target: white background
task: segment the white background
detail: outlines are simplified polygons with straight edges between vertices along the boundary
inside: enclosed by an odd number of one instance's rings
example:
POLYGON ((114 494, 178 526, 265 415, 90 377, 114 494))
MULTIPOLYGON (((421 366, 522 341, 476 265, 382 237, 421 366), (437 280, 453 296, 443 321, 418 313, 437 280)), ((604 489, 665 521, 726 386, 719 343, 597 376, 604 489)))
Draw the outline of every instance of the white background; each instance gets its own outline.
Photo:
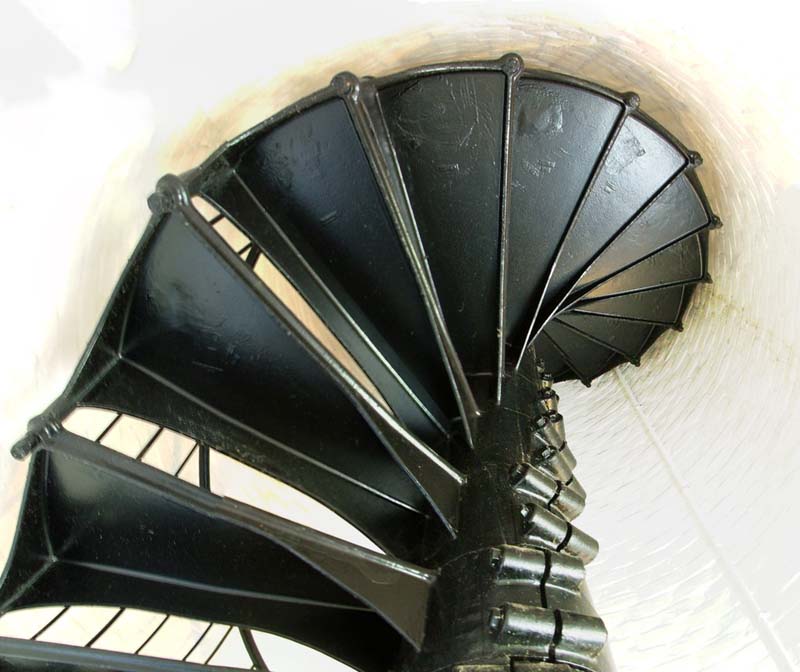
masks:
POLYGON ((800 671, 800 376, 800 121, 798 19, 789 3, 614 2, 510 4, 300 2, 176 2, 4 0, 0 8, 0 213, 3 235, 0 251, 0 423, 0 502, 16 502, 22 467, 8 460, 6 448, 24 431, 24 422, 58 395, 79 357, 124 263, 148 220, 144 199, 160 174, 192 167, 222 141, 327 81, 340 69, 376 75, 418 63, 520 52, 529 66, 556 69, 641 95, 643 107, 706 159, 699 175, 726 228, 712 235, 711 270, 715 284, 702 287, 687 315, 685 333, 665 335, 637 369, 626 365, 586 390, 571 384, 560 387, 570 440, 591 501, 579 524, 600 539, 602 552, 589 571, 590 586, 611 633, 612 649, 620 671, 800 671))

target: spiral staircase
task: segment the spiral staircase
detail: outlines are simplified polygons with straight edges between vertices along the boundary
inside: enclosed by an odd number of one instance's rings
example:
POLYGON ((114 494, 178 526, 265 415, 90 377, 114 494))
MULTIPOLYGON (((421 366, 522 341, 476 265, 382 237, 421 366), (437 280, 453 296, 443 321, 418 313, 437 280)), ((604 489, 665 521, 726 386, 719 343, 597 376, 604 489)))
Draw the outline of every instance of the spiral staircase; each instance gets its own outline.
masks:
POLYGON ((307 646, 358 670, 537 672, 613 669, 605 630, 584 587, 584 567, 598 552, 597 542, 571 522, 584 508, 586 494, 577 479, 553 382, 577 378, 585 384, 624 361, 639 364, 646 350, 666 329, 677 329, 697 284, 707 281, 708 231, 718 226, 695 174, 701 160, 639 109, 639 98, 555 73, 527 69, 513 53, 496 61, 432 65, 385 77, 360 79, 348 73, 223 146, 187 175, 163 177, 149 201, 152 218, 68 387, 13 448, 14 456, 31 461, 17 534, 0 589, 2 618, 48 607, 49 616, 21 636, 0 638, 0 663, 14 670, 219 671, 214 654, 238 631, 244 669, 271 669, 261 634, 272 633, 307 646), (279 480, 327 507, 364 537, 356 544, 216 493, 214 467, 223 458, 279 480), (109 608, 108 617, 80 641, 62 642, 47 636, 71 610, 87 605, 109 608), (177 618, 200 624, 197 640, 163 658, 147 648, 177 618), (153 618, 115 650, 103 646, 107 634, 141 612, 153 618), (134 450, 114 449, 113 432, 136 419, 149 429, 134 450), (88 410, 103 421, 80 429, 74 418, 88 410))

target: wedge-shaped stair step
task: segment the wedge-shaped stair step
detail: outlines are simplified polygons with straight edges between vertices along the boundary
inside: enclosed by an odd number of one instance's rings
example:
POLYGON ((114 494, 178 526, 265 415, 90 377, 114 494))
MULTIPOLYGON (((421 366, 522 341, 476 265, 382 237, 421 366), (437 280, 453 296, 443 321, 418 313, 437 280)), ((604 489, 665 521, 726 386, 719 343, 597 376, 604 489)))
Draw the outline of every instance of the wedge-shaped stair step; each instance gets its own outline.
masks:
MULTIPOLYGON (((76 379, 46 417, 62 418, 77 404, 111 408, 181 432, 282 480, 328 505, 383 547, 406 557, 413 540, 421 531, 429 514, 454 530, 461 478, 449 465, 413 436, 345 371, 188 204, 181 209, 157 218, 135 254, 76 379)), ((172 177, 167 183, 180 191, 172 177)))
POLYGON ((581 298, 590 299, 647 291, 667 286, 672 286, 702 282, 706 277, 705 254, 707 233, 700 233, 675 243, 620 273, 599 284, 581 298))
POLYGON ((556 321, 550 321, 533 344, 538 349, 540 344, 549 340, 559 351, 568 367, 572 370, 577 378, 587 385, 595 378, 625 359, 622 356, 606 347, 581 335, 575 331, 556 321))
POLYGON ((595 284, 691 234, 696 233, 711 224, 711 220, 689 176, 682 174, 659 195, 657 199, 636 218, 590 266, 581 278, 573 293, 580 294, 583 288, 595 284))
POLYGON ((578 82, 525 73, 518 81, 515 112, 512 129, 512 179, 510 224, 508 238, 508 332, 513 354, 518 357, 544 292, 550 263, 555 254, 596 168, 622 119, 625 108, 624 101, 610 92, 578 82))
POLYGON ((154 663, 147 657, 185 621, 196 625, 185 660, 217 662, 215 643, 238 629, 239 663, 266 670, 271 651, 256 644, 258 636, 295 640, 365 672, 384 670, 610 670, 604 627, 592 609, 583 585, 583 565, 598 554, 598 542, 571 524, 586 502, 552 382, 576 378, 586 383, 626 360, 636 362, 666 327, 678 328, 689 300, 707 273, 708 230, 717 224, 695 173, 700 158, 638 109, 640 99, 557 73, 529 70, 513 53, 496 60, 430 65, 374 79, 341 72, 324 88, 232 140, 183 177, 163 177, 149 203, 154 215, 73 378, 60 398, 32 423, 13 453, 32 457, 23 510, 8 572, 0 584, 0 612, 67 614, 31 631, 60 638, 66 624, 89 614, 84 650, 0 639, 0 664, 35 672, 194 671, 187 663, 154 663), (344 519, 365 549, 237 502, 263 502, 264 484, 292 487, 344 519), (93 651, 135 611, 158 617, 123 655, 93 651))
POLYGON ((423 638, 428 597, 435 577, 419 567, 363 549, 231 500, 223 499, 63 430, 44 440, 32 457, 22 514, 25 524, 20 528, 0 593, 0 610, 55 604, 89 604, 133 607, 269 631, 304 643, 359 668, 377 670, 389 663, 403 640, 418 648, 423 638))
POLYGON ((551 265, 552 270, 535 332, 549 319, 566 298, 586 269, 630 222, 659 195, 661 191, 689 162, 689 157, 641 117, 629 116, 618 133, 591 188, 551 265))
MULTIPOLYGON (((212 178, 204 185, 204 195, 223 211, 253 242, 253 249, 262 254, 284 275, 358 364, 396 415, 420 438, 431 441, 442 440, 451 420, 433 396, 446 401, 449 414, 456 415, 448 383, 434 346, 433 358, 423 370, 424 380, 419 379, 416 372, 403 360, 330 270, 326 262, 307 246, 304 253, 288 237, 237 174, 220 160, 212 178), (434 378, 439 369, 441 374, 438 381, 434 378)), ((411 360, 411 367, 418 367, 425 357, 411 360)))
POLYGON ((432 74, 378 84, 379 99, 412 206, 422 245, 454 344, 466 373, 496 371, 497 333, 500 282, 500 220, 504 109, 506 74, 498 70, 469 71, 432 74))
POLYGON ((568 365, 561 351, 544 330, 535 341, 534 345, 536 356, 543 362, 548 376, 552 376, 557 381, 576 377, 575 373, 568 365))
MULTIPOLYGON (((380 349, 378 333, 390 347, 381 353, 424 405, 426 396, 414 385, 418 381, 450 418, 460 414, 468 441, 477 409, 450 337, 410 207, 406 190, 379 104, 368 105, 356 78, 347 74, 335 77, 332 85, 255 128, 227 146, 223 157, 306 258, 313 250, 338 283, 327 283, 339 302, 355 317, 354 303, 368 319, 359 325, 380 349), (413 375, 404 377, 404 368, 413 375)), ((223 205, 224 190, 215 191, 223 205)), ((426 407, 435 418, 437 409, 426 407)))
POLYGON ((688 298, 687 294, 692 290, 692 286, 674 286, 650 291, 607 298, 583 300, 577 303, 568 313, 600 315, 628 321, 645 323, 679 328, 682 313, 688 298))
POLYGON ((631 362, 638 363, 641 355, 648 344, 656 326, 643 323, 637 324, 622 322, 613 318, 596 315, 588 315, 568 312, 557 316, 556 321, 574 330, 578 333, 622 355, 631 362))
POLYGON ((458 413, 420 292, 365 153, 351 121, 344 101, 329 87, 300 111, 270 120, 230 147, 210 164, 194 186, 231 217, 290 280, 364 368, 401 417, 422 437, 429 438, 433 429, 458 413))

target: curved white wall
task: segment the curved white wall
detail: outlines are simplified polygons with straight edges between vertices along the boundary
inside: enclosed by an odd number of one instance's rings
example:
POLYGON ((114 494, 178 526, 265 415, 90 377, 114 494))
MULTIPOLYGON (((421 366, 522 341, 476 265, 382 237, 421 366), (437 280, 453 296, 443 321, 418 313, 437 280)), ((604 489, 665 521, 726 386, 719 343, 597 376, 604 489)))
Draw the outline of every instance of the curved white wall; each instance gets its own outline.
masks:
MULTIPOLYGON (((8 0, 0 9, 0 141, 4 154, 0 183, 4 243, 0 251, 0 296, 4 320, 0 353, 0 440, 5 448, 23 432, 26 418, 44 408, 63 388, 148 217, 144 199, 160 173, 188 169, 230 136, 326 82, 340 69, 377 74, 419 63, 519 51, 529 65, 559 70, 641 94, 643 108, 706 158, 700 176, 726 228, 712 234, 711 271, 715 284, 701 287, 687 315, 685 333, 664 335, 638 369, 627 365, 597 381, 591 391, 570 383, 559 388, 570 437, 591 502, 579 524, 599 538, 603 551, 588 573, 596 604, 608 624, 619 670, 800 671, 800 410, 800 259, 800 52, 791 8, 778 4, 700 6, 699 2, 607 3, 602 11, 588 3, 545 2, 532 5, 464 5, 453 3, 226 3, 8 0)), ((0 457, 3 535, 8 537, 23 467, 10 461, 4 448, 0 457)))

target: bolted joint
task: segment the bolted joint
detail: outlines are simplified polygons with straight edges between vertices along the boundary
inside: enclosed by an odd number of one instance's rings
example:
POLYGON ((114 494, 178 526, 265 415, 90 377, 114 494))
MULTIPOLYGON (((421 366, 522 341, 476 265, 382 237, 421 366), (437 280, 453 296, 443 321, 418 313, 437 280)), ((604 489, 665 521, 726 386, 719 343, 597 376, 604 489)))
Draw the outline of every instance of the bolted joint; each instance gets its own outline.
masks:
POLYGON ((622 97, 628 112, 634 111, 638 109, 640 105, 640 97, 637 93, 633 92, 626 92, 622 97))
POLYGON ((516 603, 506 603, 501 606, 490 609, 488 623, 498 643, 517 649, 523 649, 527 655, 541 657, 551 662, 568 663, 591 669, 607 643, 607 631, 600 618, 558 610, 553 610, 516 603))
POLYGON ((505 611, 501 608, 493 608, 489 610, 488 624, 489 630, 493 633, 498 634, 502 631, 505 618, 505 611))
POLYGON ((513 603, 506 603, 499 607, 491 608, 489 612, 489 626, 499 643, 509 645, 524 646, 530 654, 538 655, 547 658, 551 644, 555 636, 556 628, 556 619, 555 612, 543 608, 513 603))
POLYGON ((599 546, 597 541, 587 534, 573 526, 562 518, 535 504, 530 504, 523 507, 523 541, 532 546, 564 553, 573 557, 578 558, 585 563, 591 562, 596 556, 599 551, 599 546))
POLYGON ((55 437, 63 428, 59 416, 55 413, 50 411, 33 418, 29 421, 26 434, 12 446, 11 451, 12 457, 19 460, 23 459, 33 452, 43 443, 55 437))
POLYGON ((331 81, 331 86, 338 95, 343 98, 348 98, 355 102, 359 97, 361 86, 359 78, 351 72, 345 71, 334 76, 331 81))
POLYGON ((544 446, 530 453, 528 461, 534 466, 558 481, 569 483, 573 478, 572 468, 561 452, 550 446, 544 446))
POLYGON ((188 189, 186 185, 180 177, 172 174, 167 174, 160 178, 156 186, 156 191, 147 198, 148 207, 155 216, 167 214, 176 210, 190 208, 191 206, 191 201, 188 189))
POLYGON ((531 429, 533 433, 534 445, 546 446, 550 446, 558 450, 563 443, 563 438, 555 425, 554 425, 549 416, 540 416, 532 422, 531 429))
POLYGON ((500 61, 502 65, 502 70, 509 76, 514 77, 520 75, 524 69, 524 61, 520 55, 512 52, 501 57, 500 61))
POLYGON ((548 414, 548 418, 550 421, 550 423, 559 436, 562 442, 564 441, 566 436, 565 432, 564 417, 556 411, 548 414))
POLYGON ((176 205, 170 195, 166 193, 156 191, 148 196, 147 200, 147 204, 153 215, 161 215, 169 213, 175 209, 176 205))
POLYGON ((581 497, 577 492, 567 487, 561 482, 542 472, 527 463, 521 463, 512 467, 510 474, 510 482, 516 496, 524 501, 537 501, 549 510, 557 512, 567 520, 572 520, 582 513, 585 507, 585 497, 581 497))
POLYGON ((526 463, 519 463, 511 468, 509 476, 510 484, 516 495, 527 500, 536 500, 547 506, 549 502, 557 497, 559 490, 559 485, 557 481, 526 463))
POLYGON ((542 584, 568 590, 574 593, 578 593, 585 578, 585 567, 579 559, 547 550, 514 545, 506 545, 492 549, 494 559, 493 566, 497 582, 504 584, 542 584))
POLYGON ((553 389, 545 390, 539 392, 537 400, 537 410, 540 415, 549 415, 558 411, 558 407, 559 397, 553 389))
POLYGON ((538 388, 540 391, 552 389, 554 378, 552 374, 548 373, 541 373, 538 383, 538 388))
POLYGON ((694 168, 700 167, 703 163, 703 159, 699 152, 695 151, 688 151, 687 156, 689 165, 694 168))

